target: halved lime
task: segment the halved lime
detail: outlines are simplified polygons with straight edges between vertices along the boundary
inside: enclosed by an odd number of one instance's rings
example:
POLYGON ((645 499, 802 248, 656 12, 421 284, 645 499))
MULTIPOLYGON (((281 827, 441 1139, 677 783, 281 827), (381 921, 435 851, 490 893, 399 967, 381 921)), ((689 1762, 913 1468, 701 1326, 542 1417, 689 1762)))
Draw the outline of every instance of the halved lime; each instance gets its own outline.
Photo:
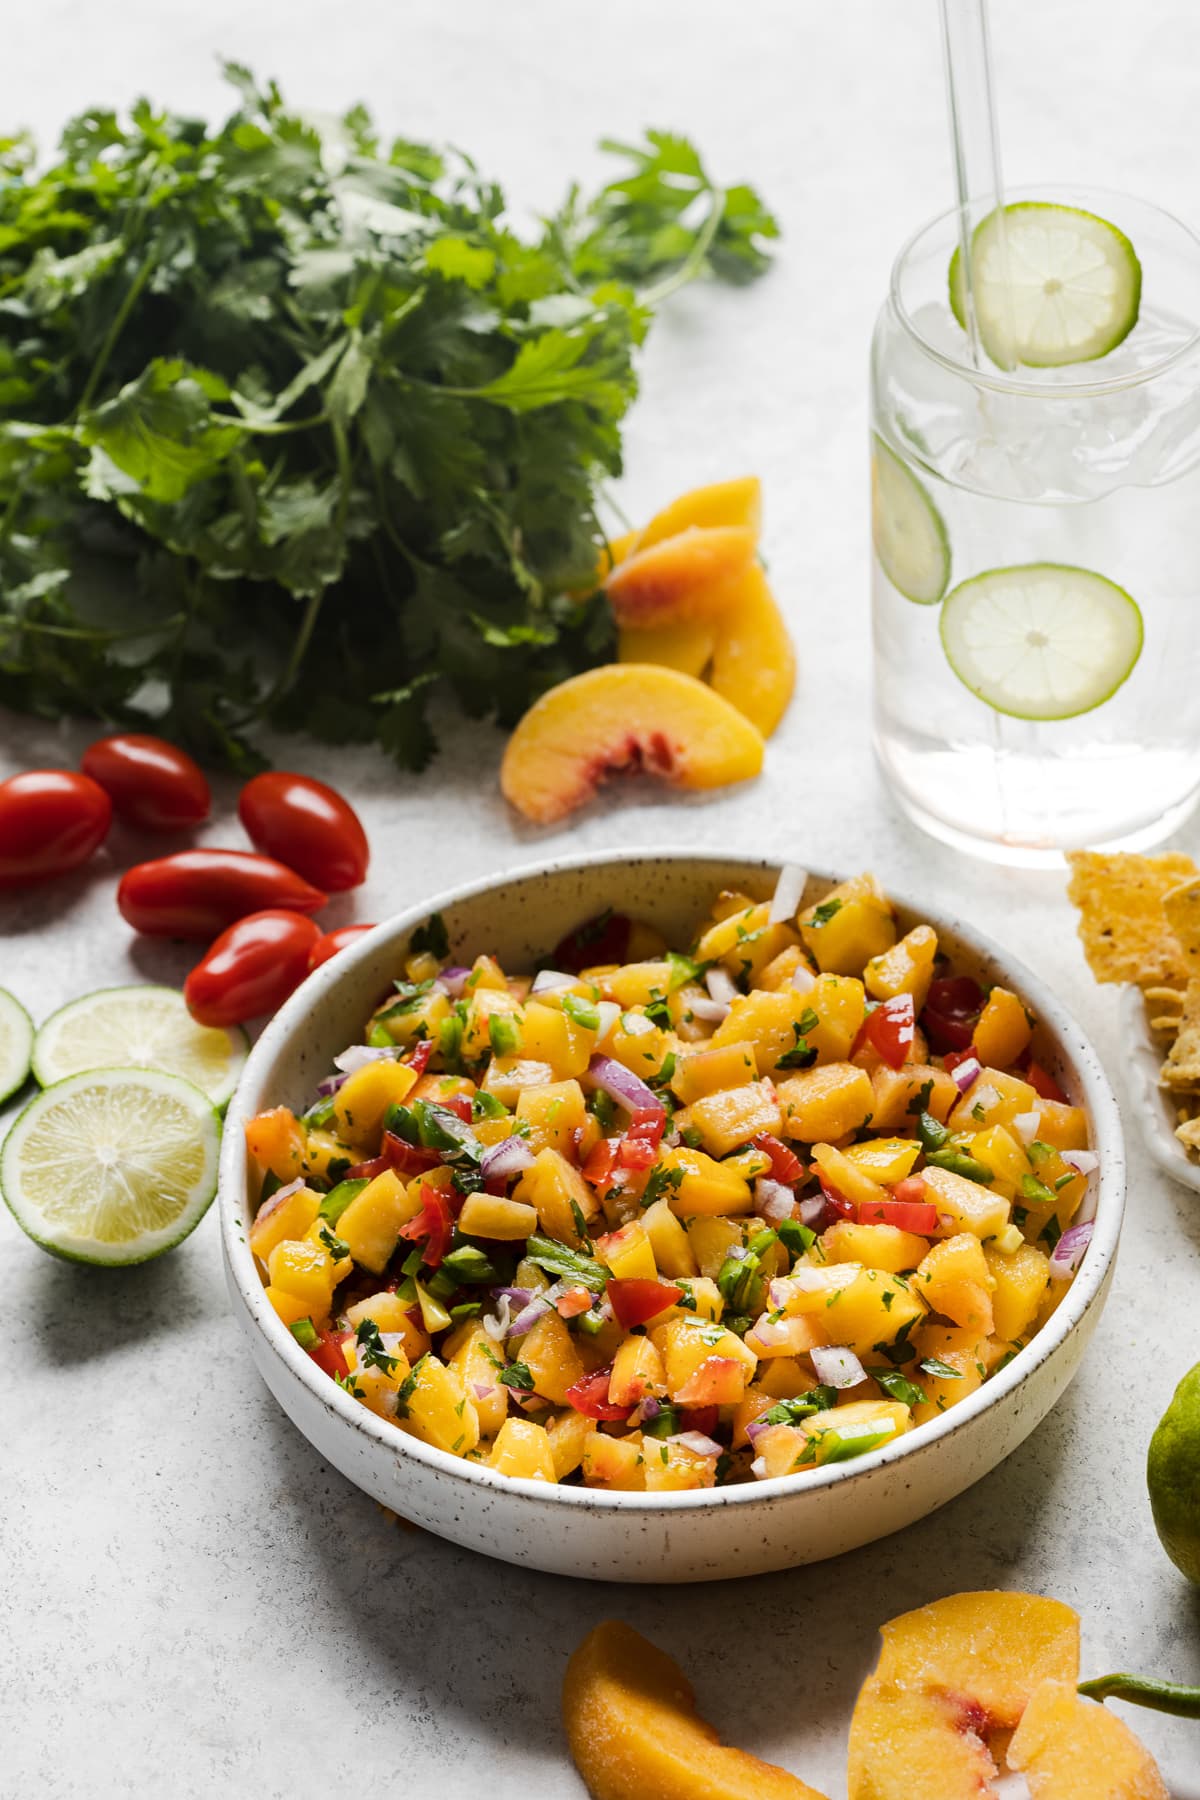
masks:
POLYGON ((941 516, 924 488, 903 461, 875 434, 872 451, 872 522, 875 551, 889 580, 905 598, 921 604, 933 604, 940 600, 948 583, 951 563, 949 542, 941 516))
POLYGON ((29 1013, 8 990, 0 989, 0 1102, 6 1100, 22 1086, 29 1074, 34 1034, 34 1028, 29 1013))
POLYGON ((69 1003, 50 1016, 37 1032, 32 1058, 34 1076, 43 1087, 85 1070, 116 1067, 152 1069, 177 1074, 199 1087, 216 1107, 228 1103, 248 1053, 248 1040, 243 1030, 203 1027, 193 1020, 179 991, 165 986, 133 985, 99 990, 69 1003))
MULTIPOLYGON (((1122 342, 1136 324, 1140 307, 1141 267, 1130 240, 1110 222, 1082 209, 1041 202, 1018 202, 986 215, 972 237, 977 320, 983 347, 999 366, 1057 367, 1098 359, 1122 342)), ((960 325, 967 327, 961 252, 954 251, 949 274, 951 306, 960 325)))
POLYGON ((1032 564, 988 571, 961 583, 946 597, 940 619, 940 634, 953 673, 979 698, 997 711, 1025 720, 1044 721, 1068 719, 1096 708, 1120 687, 1136 664, 1144 641, 1141 609, 1127 592, 1106 578, 1082 568, 1051 564, 1032 564))
POLYGON ((78 1074, 42 1090, 17 1118, 0 1152, 0 1191, 23 1230, 45 1250, 71 1260, 105 1265, 138 1264, 161 1254, 186 1238, 210 1205, 216 1190, 221 1123, 215 1107, 197 1087, 173 1074, 135 1069, 106 1069, 78 1074))

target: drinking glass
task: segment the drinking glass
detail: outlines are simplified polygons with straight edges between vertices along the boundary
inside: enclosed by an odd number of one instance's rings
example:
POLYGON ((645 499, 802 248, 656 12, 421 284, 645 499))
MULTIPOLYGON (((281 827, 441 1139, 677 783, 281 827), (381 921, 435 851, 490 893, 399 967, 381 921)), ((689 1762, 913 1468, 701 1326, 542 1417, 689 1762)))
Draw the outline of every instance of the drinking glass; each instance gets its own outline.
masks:
POLYGON ((1117 226, 1131 241, 1143 270, 1138 321, 1124 341, 1097 360, 1050 368, 973 366, 967 335, 952 313, 948 271, 957 240, 956 213, 950 211, 915 233, 897 258, 871 352, 874 709, 877 756, 896 797, 915 822, 945 841, 1005 863, 1053 863, 1065 849, 1086 846, 1144 847, 1169 834, 1191 810, 1200 792, 1200 241, 1178 220, 1150 204, 1115 193, 1056 186, 1006 196, 1082 208, 1117 226))

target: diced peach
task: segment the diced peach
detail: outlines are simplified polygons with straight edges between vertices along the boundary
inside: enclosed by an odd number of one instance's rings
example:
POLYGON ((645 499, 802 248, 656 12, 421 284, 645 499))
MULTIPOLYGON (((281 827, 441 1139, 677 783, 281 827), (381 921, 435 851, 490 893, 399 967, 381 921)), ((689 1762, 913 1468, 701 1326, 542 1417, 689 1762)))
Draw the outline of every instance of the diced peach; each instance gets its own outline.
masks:
POLYGON ((979 1238, 970 1232, 958 1234, 932 1246, 921 1262, 913 1278, 916 1288, 932 1311, 942 1314, 959 1326, 989 1336, 994 1328, 991 1296, 994 1282, 979 1238))
POLYGON ((604 585, 614 613, 620 625, 646 628, 682 617, 714 617, 726 604, 726 583, 752 563, 755 547, 755 532, 744 525, 722 526, 690 526, 647 546, 644 536, 633 553, 612 571, 604 585))
POLYGON ((624 1280, 635 1279, 654 1280, 658 1274, 652 1246, 642 1220, 637 1219, 594 1241, 595 1256, 607 1266, 615 1278, 624 1280))
POLYGON ((419 1183, 406 1185, 392 1169, 383 1170, 352 1200, 339 1217, 336 1235, 345 1242, 354 1261, 376 1274, 381 1274, 395 1249, 401 1228, 421 1211, 419 1183))
POLYGON ((818 1384, 808 1365, 797 1358, 779 1357, 764 1363, 756 1373, 757 1384, 765 1394, 775 1399, 794 1398, 811 1391, 818 1384))
POLYGON ((257 1115, 246 1123, 246 1146, 252 1157, 284 1185, 300 1175, 304 1147, 304 1132, 290 1108, 278 1106, 257 1115))
POLYGON ((872 874, 866 873, 836 887, 823 899, 800 914, 799 923, 802 938, 822 971, 859 976, 867 962, 882 955, 896 943, 896 928, 892 907, 872 874))
POLYGON ((683 1387, 673 1397, 679 1405, 690 1408, 697 1407, 735 1405, 741 1400, 747 1380, 748 1366, 739 1360, 714 1354, 700 1363, 683 1387))
POLYGON ((884 1188, 834 1146, 827 1143, 818 1143, 813 1148, 813 1161, 825 1185, 843 1199, 857 1204, 874 1205, 886 1201, 888 1197, 884 1188))
POLYGON ((659 625, 641 628, 626 626, 620 628, 618 636, 618 661, 622 663, 656 664, 675 669, 692 677, 701 678, 710 663, 717 638, 717 623, 714 619, 680 617, 659 625))
POLYGON ((501 769, 501 787, 508 801, 529 820, 542 825, 554 823, 588 801, 608 775, 645 770, 685 789, 705 789, 749 779, 762 769, 762 736, 733 706, 696 679, 672 669, 642 664, 609 664, 571 678, 546 692, 520 720, 506 748, 501 769))
POLYGON ((835 1141, 860 1128, 872 1111, 874 1094, 870 1077, 861 1069, 848 1062, 835 1062, 801 1071, 779 1083, 779 1095, 784 1115, 783 1130, 789 1136, 811 1144, 820 1141, 835 1141))
POLYGON ((904 1277, 873 1268, 863 1268, 848 1285, 836 1289, 827 1302, 823 1315, 818 1315, 829 1342, 848 1347, 864 1358, 879 1346, 892 1343, 900 1334, 920 1323, 926 1315, 925 1303, 904 1277))
POLYGON ((1001 986, 994 986, 989 994, 973 1033, 973 1046, 982 1064, 1008 1069, 1029 1045, 1032 1029, 1023 1004, 1015 993, 1001 986))
POLYGON ((549 1416, 543 1427, 547 1436, 556 1480, 561 1481, 581 1465, 586 1441, 595 1429, 594 1421, 570 1407, 549 1416))
POLYGON ((919 1425, 937 1417, 976 1391, 987 1377, 990 1352, 988 1342, 979 1332, 927 1321, 913 1332, 911 1342, 917 1354, 912 1377, 923 1389, 927 1399, 913 1408, 914 1423, 919 1425), (933 1361, 957 1372, 957 1376, 932 1374, 919 1366, 927 1360, 933 1361))
POLYGON ((840 1219, 822 1234, 821 1248, 831 1264, 854 1263, 894 1273, 915 1270, 927 1251, 927 1243, 923 1237, 887 1224, 862 1224, 840 1219))
POLYGON ((535 997, 524 1007, 521 1023, 521 1055, 548 1063, 555 1072, 556 1080, 551 1086, 558 1087, 583 1074, 595 1047, 596 1034, 578 1024, 559 1007, 544 1003, 535 997))
POLYGON ((1013 1342, 1025 1334, 1036 1315, 1049 1281, 1049 1259, 1033 1245, 1023 1244, 1012 1253, 1003 1253, 990 1244, 984 1248, 984 1255, 994 1283, 992 1299, 995 1332, 1007 1342, 1013 1342))
POLYGON ((768 1361, 778 1358, 795 1358, 832 1341, 831 1333, 819 1312, 777 1318, 764 1313, 745 1334, 744 1344, 759 1360, 768 1361))
MULTIPOLYGON (((382 1335, 398 1335, 401 1339, 405 1353, 411 1363, 415 1363, 431 1349, 430 1340, 424 1330, 413 1322, 409 1308, 412 1303, 403 1302, 394 1290, 383 1290, 352 1305, 346 1310, 347 1322, 353 1330, 366 1319, 372 1320, 382 1335)), ((475 1326, 476 1331, 482 1332, 482 1326, 475 1326)))
POLYGON ((479 1320, 467 1320, 442 1345, 443 1354, 458 1375, 477 1412, 481 1438, 494 1437, 507 1418, 509 1391, 499 1380, 496 1350, 479 1320))
POLYGON ((775 731, 790 701, 795 684, 795 658, 788 629, 761 566, 754 561, 728 584, 726 602, 719 615, 710 678, 712 687, 738 708, 767 738, 775 731))
POLYGON ((580 1463, 584 1485, 618 1491, 636 1491, 644 1489, 643 1460, 643 1444, 639 1433, 619 1438, 604 1434, 593 1428, 584 1439, 580 1463))
POLYGON ((487 1461, 489 1467, 513 1478, 555 1483, 557 1479, 549 1440, 545 1429, 532 1421, 510 1417, 500 1428, 487 1461))
POLYGON ((873 1094, 872 1127, 877 1130, 893 1130, 912 1125, 914 1116, 911 1110, 929 1088, 928 1097, 923 1100, 924 1109, 939 1122, 945 1122, 959 1097, 958 1089, 951 1074, 935 1066, 912 1063, 895 1070, 883 1064, 872 1075, 873 1094))
POLYGON ((391 1104, 406 1101, 416 1083, 417 1077, 410 1065, 389 1059, 381 1059, 366 1064, 349 1076, 335 1095, 333 1103, 337 1134, 341 1140, 359 1150, 374 1149, 379 1140, 384 1116, 391 1104))
MULTIPOLYGON (((760 971, 786 949, 798 943, 797 935, 788 923, 770 921, 770 903, 742 904, 744 896, 732 897, 739 903, 730 911, 722 910, 716 921, 703 932, 695 946, 698 961, 720 961, 734 979, 745 977, 751 986, 757 986, 760 971)), ((723 1043, 751 1033, 731 1028, 728 1019, 714 1035, 714 1041, 723 1043)), ((760 995, 749 995, 737 1004, 740 1018, 746 1020, 745 999, 760 1000, 760 995)))
POLYGON ((557 1405, 567 1405, 567 1391, 586 1374, 575 1340, 556 1310, 542 1315, 520 1342, 519 1358, 528 1368, 533 1379, 535 1392, 557 1405))
POLYGON ((1082 1108, 1038 1097, 1034 1100, 1032 1108, 1039 1116, 1038 1138, 1058 1149, 1084 1149, 1088 1147, 1087 1118, 1082 1108))
POLYGON ((913 928, 890 949, 869 961, 864 970, 864 979, 871 996, 880 1001, 907 992, 913 996, 915 1011, 919 1013, 923 1007, 932 979, 937 949, 937 937, 932 927, 923 924, 913 928))
POLYGON ((757 1070, 754 1044, 747 1040, 730 1042, 683 1053, 678 1056, 669 1086, 686 1106, 712 1093, 742 1086, 756 1076, 757 1070))
POLYGON ((927 1166, 922 1172, 925 1185, 925 1199, 938 1209, 938 1224, 932 1235, 943 1238, 952 1237, 962 1232, 969 1232, 981 1239, 996 1237, 1010 1223, 1010 1206, 1004 1196, 952 1171, 927 1166))
POLYGON ((660 1157, 660 1164, 671 1170, 679 1171, 679 1183, 670 1197, 669 1204, 672 1211, 681 1217, 703 1214, 733 1215, 748 1212, 753 1205, 753 1194, 747 1182, 702 1151, 685 1146, 665 1150, 660 1157))
POLYGON ((872 1138, 850 1146, 844 1152, 847 1159, 876 1182, 886 1186, 896 1183, 909 1174, 920 1153, 920 1144, 913 1138, 872 1138))
POLYGON ((1032 1800, 1171 1800, 1155 1760, 1121 1719, 1093 1700, 1080 1696, 1070 1680, 1047 1680, 1034 1689, 1008 1749, 1009 1766, 1024 1774, 1032 1800))
POLYGON ((804 1015, 815 1013, 817 1023, 808 1025, 804 1035, 810 1047, 816 1051, 818 1064, 848 1060, 865 1017, 866 995, 863 982, 854 976, 823 973, 817 976, 813 986, 802 998, 804 1015))
POLYGON ((255 1256, 265 1262, 276 1245, 286 1239, 302 1238, 318 1216, 320 1196, 305 1187, 286 1194, 273 1194, 259 1210, 249 1235, 250 1248, 255 1256))
MULTIPOLYGON (((549 1085, 555 1078, 555 1071, 550 1064, 540 1059, 515 1056, 491 1057, 482 1081, 482 1091, 509 1107, 515 1107, 524 1088, 549 1085)), ((484 1126, 490 1122, 483 1120, 479 1123, 484 1126)))
POLYGON ((967 1131, 996 1124, 1008 1126, 1016 1116, 1033 1110, 1038 1097, 1035 1089, 1019 1078, 994 1067, 984 1066, 971 1086, 959 1099, 947 1121, 952 1131, 967 1131))
POLYGON ((699 1272, 697 1260, 689 1241, 688 1232, 672 1212, 666 1199, 661 1197, 642 1213, 641 1223, 649 1240, 657 1270, 661 1275, 672 1278, 694 1276, 699 1272))
POLYGON ((643 1444, 643 1478, 646 1491, 681 1491, 711 1487, 715 1484, 716 1456, 703 1455, 676 1440, 644 1439, 643 1444))
POLYGON ((759 1133, 778 1135, 782 1128, 782 1118, 778 1096, 771 1081, 764 1080, 709 1095, 694 1102, 691 1107, 691 1124, 699 1132, 705 1149, 720 1159, 759 1133))
POLYGON ((265 1289, 266 1298, 284 1324, 288 1326, 310 1316, 308 1301, 275 1286, 269 1285, 265 1289))
POLYGON ((467 1235, 500 1240, 523 1240, 538 1229, 538 1214, 531 1205, 500 1195, 491 1195, 482 1191, 469 1195, 464 1201, 458 1222, 460 1230, 467 1235))
POLYGON ((701 1365, 712 1357, 739 1362, 747 1371, 748 1377, 754 1373, 756 1358, 753 1349, 733 1334, 717 1326, 678 1320, 667 1324, 660 1334, 656 1331, 653 1336, 660 1341, 669 1393, 674 1400, 686 1387, 701 1365))
POLYGON ((713 483, 689 490, 655 514, 638 536, 638 548, 642 549, 672 537, 691 527, 739 526, 748 529, 757 537, 761 529, 762 507, 761 484, 757 477, 750 476, 713 483))
POLYGON ((582 1241, 576 1217, 577 1211, 584 1220, 595 1214, 597 1205, 594 1192, 575 1167, 557 1149, 545 1148, 538 1153, 533 1164, 523 1172, 512 1197, 516 1202, 533 1207, 544 1233, 577 1249, 582 1241))
POLYGON ((609 1384, 609 1398, 613 1405, 634 1407, 649 1395, 660 1399, 667 1394, 667 1379, 662 1359, 649 1336, 630 1336, 623 1342, 614 1359, 609 1384))
POLYGON ((270 1286, 291 1295, 304 1303, 306 1313, 316 1320, 325 1317, 330 1311, 334 1282, 334 1260, 322 1246, 301 1239, 283 1241, 275 1246, 268 1259, 270 1286))
POLYGON ((450 1453, 464 1455, 479 1443, 480 1433, 478 1415, 472 1399, 468 1398, 460 1372, 449 1367, 432 1353, 424 1356, 412 1370, 405 1400, 407 1424, 412 1432, 426 1442, 450 1453))
POLYGON ((731 1248, 745 1244, 745 1237, 742 1219, 728 1216, 699 1214, 687 1219, 686 1235, 699 1269, 704 1276, 715 1282, 731 1248))

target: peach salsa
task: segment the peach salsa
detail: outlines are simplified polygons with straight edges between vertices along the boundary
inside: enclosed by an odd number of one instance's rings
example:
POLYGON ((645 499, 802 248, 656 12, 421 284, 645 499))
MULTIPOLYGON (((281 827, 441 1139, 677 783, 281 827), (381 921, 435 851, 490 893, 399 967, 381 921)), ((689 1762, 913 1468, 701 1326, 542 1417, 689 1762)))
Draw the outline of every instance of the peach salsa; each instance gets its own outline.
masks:
POLYGON ((401 975, 302 1116, 277 1106, 247 1124, 249 1151, 266 1174, 250 1241, 275 1311, 330 1380, 399 1431, 513 1477, 645 1492, 698 1488, 790 1474, 861 1455, 954 1407, 1012 1358, 1059 1304, 1086 1250, 1092 1226, 1073 1223, 1095 1169, 1084 1117, 1031 1056, 1031 1017, 1018 995, 953 971, 927 923, 900 934, 892 906, 868 873, 803 908, 804 872, 785 868, 771 902, 722 891, 687 951, 671 949, 650 926, 607 912, 574 930, 534 973, 511 974, 485 953, 469 968, 453 960, 439 915, 413 935, 401 975))

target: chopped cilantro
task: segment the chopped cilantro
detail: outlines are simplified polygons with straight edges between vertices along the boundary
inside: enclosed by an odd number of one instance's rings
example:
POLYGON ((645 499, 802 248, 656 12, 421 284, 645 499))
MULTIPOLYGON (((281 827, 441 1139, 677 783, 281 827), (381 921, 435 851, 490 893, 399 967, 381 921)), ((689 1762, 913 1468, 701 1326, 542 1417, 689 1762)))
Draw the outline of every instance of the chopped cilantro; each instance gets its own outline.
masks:
POLYGON ((1039 1241, 1045 1242, 1052 1253, 1062 1235, 1062 1228, 1056 1216, 1052 1214, 1046 1221, 1039 1235, 1039 1241))
POLYGON ((498 1378, 500 1383, 514 1390, 532 1393, 535 1385, 533 1376, 527 1365, 520 1361, 514 1361, 501 1369, 498 1378))
POLYGON ((868 1368, 866 1372, 873 1377, 890 1397, 911 1407, 923 1403, 927 1397, 922 1388, 895 1369, 868 1368))
POLYGON ((319 1241, 331 1256, 338 1261, 350 1256, 350 1247, 333 1232, 327 1221, 322 1221, 318 1231, 319 1241))
POLYGON ((923 1083, 918 1092, 908 1103, 906 1111, 909 1115, 918 1116, 926 1114, 932 1094, 933 1086, 933 1081, 931 1077, 923 1083))
POLYGON ((377 1323, 369 1318, 365 1318, 356 1327, 356 1343, 359 1363, 365 1367, 375 1367, 385 1374, 392 1375, 399 1362, 399 1358, 386 1352, 377 1323))
POLYGON ((822 927, 830 921, 841 909, 843 902, 839 897, 832 897, 815 906, 811 919, 804 922, 813 927, 822 927))
POLYGON ((928 1357, 921 1360, 919 1364, 920 1370, 934 1378, 945 1380, 959 1380, 963 1379, 962 1371, 935 1357, 928 1357))

